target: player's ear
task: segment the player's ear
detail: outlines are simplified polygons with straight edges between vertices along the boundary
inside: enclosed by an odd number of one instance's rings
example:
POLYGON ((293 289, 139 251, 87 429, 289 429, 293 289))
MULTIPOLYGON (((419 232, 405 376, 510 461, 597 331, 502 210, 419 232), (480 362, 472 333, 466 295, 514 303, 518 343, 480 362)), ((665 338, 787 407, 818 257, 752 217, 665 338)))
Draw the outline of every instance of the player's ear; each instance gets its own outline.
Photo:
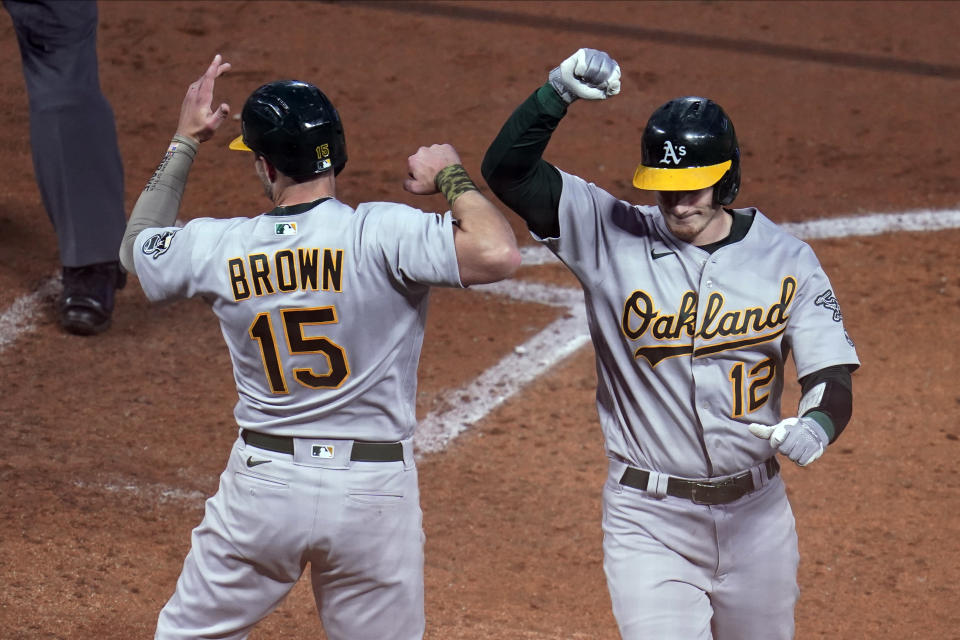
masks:
POLYGON ((257 154, 255 159, 255 163, 258 173, 262 171, 262 174, 272 183, 276 182, 277 178, 277 171, 275 167, 265 156, 257 154))

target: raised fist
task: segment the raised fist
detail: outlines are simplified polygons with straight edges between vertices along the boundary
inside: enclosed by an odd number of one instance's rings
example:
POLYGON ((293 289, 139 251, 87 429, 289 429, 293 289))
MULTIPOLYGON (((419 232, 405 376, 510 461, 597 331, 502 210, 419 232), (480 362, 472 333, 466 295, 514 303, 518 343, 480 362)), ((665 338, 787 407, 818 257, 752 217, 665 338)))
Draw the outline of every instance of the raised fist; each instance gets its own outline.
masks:
POLYGON ((551 85, 568 105, 578 98, 596 100, 620 93, 620 69, 618 63, 605 52, 587 48, 582 48, 551 71, 548 78, 551 85))

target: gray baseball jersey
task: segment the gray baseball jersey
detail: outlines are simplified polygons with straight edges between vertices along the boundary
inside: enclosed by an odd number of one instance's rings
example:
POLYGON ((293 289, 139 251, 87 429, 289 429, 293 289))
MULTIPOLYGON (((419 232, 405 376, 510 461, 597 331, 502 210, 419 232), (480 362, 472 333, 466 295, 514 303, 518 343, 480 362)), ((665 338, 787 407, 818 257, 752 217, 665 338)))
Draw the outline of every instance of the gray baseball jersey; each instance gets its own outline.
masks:
POLYGON ((610 462, 603 503, 604 567, 615 616, 623 638, 793 638, 799 555, 794 519, 780 475, 770 476, 771 444, 749 433, 748 424, 780 422, 785 359, 792 353, 799 377, 831 365, 859 364, 854 347, 845 330, 831 285, 810 247, 777 227, 755 208, 734 212, 754 217, 746 236, 711 253, 672 236, 657 207, 632 205, 573 175, 561 172, 563 184, 559 207, 560 236, 542 241, 570 268, 583 285, 598 374, 597 405, 610 462), (732 503, 708 506, 667 495, 668 477, 724 478, 747 471, 756 490, 732 503), (645 491, 622 483, 628 466, 649 471, 645 491))
POLYGON ((144 292, 153 301, 195 296, 207 298, 218 318, 231 356, 238 393, 235 416, 240 427, 275 435, 396 441, 411 437, 415 426, 415 393, 429 285, 460 286, 450 215, 427 214, 403 205, 388 203, 362 203, 355 211, 335 200, 326 200, 310 210, 292 215, 271 215, 221 220, 205 218, 191 221, 182 228, 150 229, 140 232, 134 252, 137 270, 144 292))
POLYGON ((755 218, 744 240, 722 247, 712 254, 672 236, 657 207, 632 205, 575 176, 562 172, 563 187, 559 210, 561 237, 543 241, 570 268, 583 285, 599 376, 597 406, 609 454, 633 466, 682 477, 703 478, 732 474, 756 465, 771 456, 769 443, 752 435, 746 427, 752 422, 774 424, 780 421, 784 362, 792 351, 799 377, 830 365, 859 364, 854 346, 846 332, 831 285, 809 245, 778 228, 756 209, 744 211, 755 218))
POLYGON ((235 415, 244 435, 236 440, 216 494, 207 501, 204 519, 196 529, 175 592, 160 613, 155 638, 164 640, 210 637, 241 639, 284 598, 310 563, 313 590, 326 634, 332 640, 419 640, 424 633, 422 516, 412 442, 417 372, 430 285, 461 286, 451 215, 428 214, 397 203, 367 203, 353 209, 331 198, 250 218, 193 220, 181 228, 146 229, 138 235, 134 249, 136 268, 144 291, 153 302, 197 295, 212 303, 232 360, 238 393, 235 415), (397 443, 390 458, 355 456, 367 442, 397 443))

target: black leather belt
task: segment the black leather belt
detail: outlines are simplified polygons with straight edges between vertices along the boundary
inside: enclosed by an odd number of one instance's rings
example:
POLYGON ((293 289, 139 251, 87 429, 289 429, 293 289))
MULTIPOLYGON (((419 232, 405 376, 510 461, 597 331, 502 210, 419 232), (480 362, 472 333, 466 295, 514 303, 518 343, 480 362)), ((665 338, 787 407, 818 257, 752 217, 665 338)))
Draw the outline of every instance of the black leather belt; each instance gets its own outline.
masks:
MULTIPOLYGON (((730 503, 752 492, 755 488, 751 471, 747 471, 738 475, 715 481, 706 480, 702 481, 668 477, 666 493, 672 496, 690 500, 697 504, 710 505, 717 505, 730 503)), ((620 480, 619 484, 646 491, 650 475, 648 471, 627 467, 620 480)), ((766 461, 766 470, 768 478, 773 478, 780 470, 779 464, 774 456, 766 461)))
MULTIPOLYGON (((383 462, 404 461, 402 442, 387 443, 381 442, 352 441, 351 461, 376 462, 383 462)), ((267 450, 293 455, 294 451, 294 439, 289 437, 270 435, 244 429, 240 434, 245 443, 267 450)))

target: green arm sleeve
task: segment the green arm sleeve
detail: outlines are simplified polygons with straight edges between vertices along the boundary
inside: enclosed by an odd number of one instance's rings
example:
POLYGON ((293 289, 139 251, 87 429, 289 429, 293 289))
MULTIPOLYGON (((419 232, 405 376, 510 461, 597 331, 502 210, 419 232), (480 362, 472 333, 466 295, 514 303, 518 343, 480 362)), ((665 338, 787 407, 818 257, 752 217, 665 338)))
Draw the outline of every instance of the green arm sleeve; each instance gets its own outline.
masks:
POLYGON ((481 172, 491 189, 501 201, 523 218, 531 231, 543 238, 559 236, 558 208, 562 186, 562 179, 558 170, 541 158, 554 130, 566 112, 567 106, 548 83, 536 91, 514 111, 488 149, 481 166, 481 172))

